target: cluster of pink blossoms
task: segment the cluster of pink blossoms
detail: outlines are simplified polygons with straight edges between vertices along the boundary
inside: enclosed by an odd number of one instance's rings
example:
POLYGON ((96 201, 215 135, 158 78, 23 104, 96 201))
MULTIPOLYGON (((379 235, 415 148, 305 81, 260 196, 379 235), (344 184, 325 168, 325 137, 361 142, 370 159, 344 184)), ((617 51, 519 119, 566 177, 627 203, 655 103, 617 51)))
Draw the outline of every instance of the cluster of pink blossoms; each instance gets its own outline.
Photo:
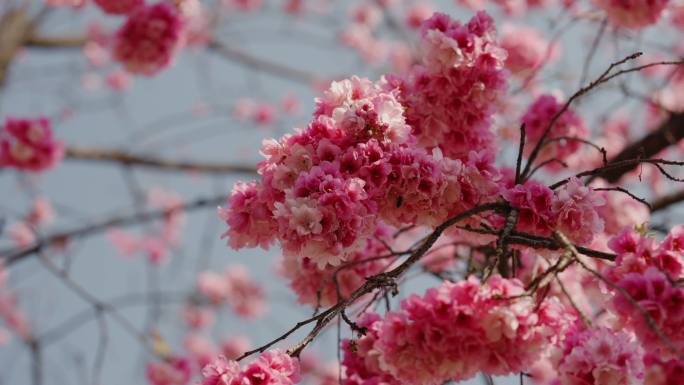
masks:
POLYGON ((37 172, 46 170, 54 167, 61 161, 64 155, 64 147, 62 143, 56 140, 53 136, 50 123, 46 118, 32 119, 21 119, 7 118, 0 134, 0 167, 8 167, 37 172))
POLYGON ((123 64, 127 71, 132 73, 152 76, 170 64, 176 51, 181 44, 183 29, 183 20, 181 14, 175 6, 166 2, 160 2, 154 5, 136 7, 128 16, 127 20, 119 29, 116 34, 112 50, 112 57, 123 64))
POLYGON ((563 343, 557 354, 555 365, 560 383, 564 385, 597 384, 604 385, 643 385, 644 375, 643 350, 632 334, 622 331, 617 331, 603 327, 592 329, 584 329, 578 328, 565 335, 563 343))
POLYGON ((503 191, 502 195, 513 207, 519 210, 517 229, 537 235, 549 236, 554 229, 560 231, 574 242, 585 245, 590 243, 595 235, 603 232, 604 224, 598 209, 606 203, 601 194, 586 186, 577 178, 571 178, 568 183, 554 191, 537 180, 529 180, 523 184, 513 186, 503 191))
POLYGON ((493 104, 505 82, 497 58, 506 56, 492 43, 494 30, 491 18, 484 13, 478 13, 465 27, 440 14, 425 22, 423 38, 426 49, 424 65, 415 70, 436 81, 429 87, 411 75, 409 81, 394 77, 374 83, 366 79, 354 78, 333 83, 320 99, 310 125, 297 133, 263 143, 262 153, 267 159, 259 164, 261 182, 237 183, 228 201, 228 206, 219 212, 230 228, 226 233, 231 247, 267 247, 278 239, 286 257, 304 256, 319 269, 338 265, 364 246, 381 221, 396 227, 408 224, 436 226, 453 214, 497 198, 499 173, 492 165, 494 159, 489 122, 493 104), (455 144, 446 139, 436 148, 437 143, 422 143, 421 132, 427 136, 424 119, 414 116, 429 106, 436 106, 431 96, 448 94, 449 89, 455 91, 429 114, 438 119, 441 135, 451 138, 470 137, 455 144), (408 123, 406 114, 414 114, 413 125, 408 123), (465 106, 455 114, 454 106, 465 106), (423 95, 418 99, 410 99, 417 94, 423 95))
POLYGON ((198 291, 205 296, 214 304, 218 304, 227 303, 232 309, 237 314, 244 317, 257 317, 263 315, 267 308, 265 296, 262 287, 253 280, 245 267, 239 265, 228 268, 223 275, 209 271, 201 273, 198 278, 198 291))
POLYGON ((606 15, 611 22, 617 26, 634 29, 642 28, 656 23, 667 6, 670 0, 593 0, 594 4, 606 11, 606 15))
POLYGON ((492 276, 485 285, 473 277, 458 283, 445 282, 440 287, 429 289, 423 297, 412 296, 402 302, 400 312, 390 312, 382 319, 375 315, 369 315, 360 324, 368 328, 366 335, 354 342, 344 341, 345 354, 344 365, 347 384, 366 384, 382 382, 392 384, 437 385, 449 380, 458 381, 470 378, 481 372, 493 375, 503 375, 524 371, 543 355, 555 343, 572 321, 573 317, 555 300, 549 298, 538 304, 530 297, 510 298, 525 293, 520 281, 492 276))
POLYGON ((677 357, 684 348, 684 288, 673 284, 666 275, 655 267, 649 267, 643 272, 626 273, 621 280, 615 283, 623 290, 615 291, 611 306, 622 322, 633 329, 646 351, 665 359, 677 357), (654 329, 659 331, 657 334, 654 329))
POLYGON ((495 198, 498 187, 495 181, 498 172, 491 166, 491 160, 472 152, 466 162, 443 157, 438 148, 431 153, 414 145, 416 140, 405 120, 402 106, 396 98, 397 91, 384 82, 377 83, 357 77, 334 83, 318 102, 313 120, 306 129, 294 135, 287 135, 279 141, 266 141, 261 152, 268 158, 258 166, 263 181, 237 184, 228 200, 228 207, 219 212, 230 228, 226 235, 232 248, 266 246, 278 239, 286 256, 306 256, 321 269, 327 264, 338 265, 361 247, 374 232, 381 220, 390 225, 414 224, 436 226, 454 213, 495 198))
POLYGON ((615 264, 607 269, 606 276, 615 282, 622 280, 627 274, 632 273, 644 274, 646 270, 652 267, 667 275, 670 280, 675 281, 684 279, 684 225, 679 225, 672 228, 669 233, 662 242, 658 242, 655 238, 644 235, 630 228, 625 228, 615 237, 610 240, 608 245, 617 255, 615 264))
POLYGON ((684 278, 684 226, 679 225, 673 228, 662 242, 627 228, 609 242, 609 246, 617 255, 615 265, 606 268, 606 276, 623 290, 615 290, 611 306, 622 322, 633 329, 647 352, 665 359, 675 357, 671 344, 681 351, 684 347, 684 288, 673 283, 684 278), (661 336, 654 332, 654 327, 661 331, 661 336), (650 321, 645 318, 644 313, 650 317, 650 321))
POLYGON ((145 0, 93 0, 105 13, 118 15, 123 14, 127 14, 131 12, 135 9, 139 7, 144 5, 145 0))
POLYGON ((492 115, 506 88, 506 76, 503 68, 507 53, 496 42, 496 31, 491 17, 484 12, 478 12, 467 24, 463 25, 444 14, 436 13, 422 24, 423 64, 415 67, 404 76, 390 77, 390 81, 401 90, 400 101, 405 105, 407 122, 411 126, 420 146, 427 148, 439 147, 445 156, 456 159, 467 159, 472 150, 494 154, 496 150, 495 134, 490 129, 492 115))
POLYGON ((298 360, 276 349, 267 351, 263 353, 254 361, 240 369, 238 362, 229 360, 221 356, 212 363, 206 366, 202 371, 204 379, 201 381, 201 385, 260 385, 264 384, 275 385, 292 385, 300 382, 300 368, 298 360))
MULTIPOLYGON (((558 118, 544 140, 549 142, 543 146, 536 159, 537 164, 551 160, 559 160, 573 167, 579 160, 580 150, 584 145, 579 141, 568 138, 588 139, 589 132, 582 120, 572 109, 568 109, 558 118)), ((563 106, 554 96, 546 94, 538 97, 528 108, 522 118, 526 132, 526 140, 525 155, 529 156, 556 114, 560 112, 563 106)), ((551 162, 546 164, 545 168, 552 171, 562 170, 563 164, 556 162, 551 162)))

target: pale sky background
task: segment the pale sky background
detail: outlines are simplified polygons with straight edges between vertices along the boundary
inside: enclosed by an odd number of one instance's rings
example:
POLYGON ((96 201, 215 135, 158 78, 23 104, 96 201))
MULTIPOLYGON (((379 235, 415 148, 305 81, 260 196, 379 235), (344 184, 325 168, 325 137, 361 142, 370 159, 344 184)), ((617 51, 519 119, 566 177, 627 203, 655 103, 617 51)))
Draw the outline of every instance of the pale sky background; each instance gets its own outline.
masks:
MULTIPOLYGON (((136 78, 131 88, 120 95, 105 88, 90 91, 81 87, 81 77, 87 65, 82 55, 76 50, 50 51, 30 50, 14 67, 9 83, 0 96, 0 117, 45 115, 54 118, 55 134, 71 146, 122 149, 177 159, 229 162, 250 165, 260 160, 258 149, 263 137, 278 136, 306 123, 312 111, 314 92, 304 85, 248 70, 212 53, 183 51, 173 67, 153 78, 136 78), (235 121, 231 116, 232 105, 242 96, 277 104, 288 92, 298 95, 302 103, 301 116, 281 119, 267 129, 235 121), (190 110, 200 102, 218 106, 206 117, 194 117, 190 110), (66 120, 58 119, 67 108, 74 116, 66 120)), ((220 271, 230 264, 243 263, 267 289, 271 311, 257 322, 245 321, 224 310, 211 336, 217 340, 225 336, 243 334, 249 336, 255 346, 275 338, 299 320, 308 318, 310 308, 293 304, 295 297, 273 271, 278 249, 232 251, 219 238, 225 228, 211 208, 188 214, 181 247, 174 251, 170 263, 151 275, 144 256, 128 259, 119 255, 102 234, 75 243, 68 258, 56 257, 59 264, 68 259, 72 278, 98 298, 107 301, 152 290, 180 294, 193 288, 195 273, 208 267, 220 271)), ((10 171, 0 171, 0 215, 10 224, 29 208, 31 196, 46 195, 56 206, 60 219, 47 233, 85 224, 84 218, 95 219, 136 210, 124 179, 132 176, 142 189, 161 187, 178 192, 185 200, 228 193, 238 177, 200 176, 135 168, 127 174, 120 166, 66 161, 60 167, 35 179, 10 171)), ((335 43, 345 10, 338 10, 330 20, 297 20, 283 16, 269 0, 267 10, 258 14, 230 16, 219 37, 258 56, 326 76, 357 74, 377 78, 382 69, 364 64, 355 53, 335 43)), ((20 292, 21 306, 28 313, 38 334, 48 332, 89 307, 32 258, 11 268, 11 284, 20 292)), ((99 333, 94 319, 45 348, 45 384, 90 384, 99 333)), ((130 335, 108 317, 108 346, 100 384, 144 383, 143 364, 150 358, 130 335)), ((8 346, 0 347, 0 384, 30 384, 28 348, 16 339, 8 346)), ((584 22, 565 35, 562 60, 548 75, 578 73, 577 67, 582 62, 595 27, 584 22)), ((50 16, 47 30, 63 33, 83 32, 85 19, 103 16, 93 9, 81 14, 60 10, 50 16)), ((181 349, 180 303, 163 304, 158 328, 173 348, 181 349)), ((609 91, 587 99, 579 108, 588 117, 599 115, 602 107, 614 102, 609 91)), ((310 349, 333 360, 335 356, 335 331, 333 327, 310 349)), ((126 306, 120 312, 142 330, 149 315, 147 306, 126 306)), ((603 49, 593 62, 592 73, 596 73, 620 55, 603 49)), ((451 1, 434 1, 437 7, 464 21, 473 11, 455 10, 451 1)), ((559 87, 568 95, 576 89, 577 78, 548 84, 549 88, 559 87)), ((416 281, 401 291, 403 296, 436 281, 416 281)), ((549 27, 546 19, 532 15, 529 20, 539 27, 549 27)), ((621 52, 632 52, 629 46, 639 42, 623 42, 621 52)), ((0 250, 10 245, 6 237, 0 238, 0 250)), ((519 383, 516 379, 496 381, 501 385, 519 383)), ((510 159, 511 149, 505 145, 503 160, 510 159)), ((280 346, 285 348, 297 342, 295 336, 280 346)), ((349 3, 338 1, 334 7, 347 8, 349 3)), ((107 19, 106 24, 116 25, 118 20, 107 19)), ((503 18, 495 12, 497 23, 503 18)))

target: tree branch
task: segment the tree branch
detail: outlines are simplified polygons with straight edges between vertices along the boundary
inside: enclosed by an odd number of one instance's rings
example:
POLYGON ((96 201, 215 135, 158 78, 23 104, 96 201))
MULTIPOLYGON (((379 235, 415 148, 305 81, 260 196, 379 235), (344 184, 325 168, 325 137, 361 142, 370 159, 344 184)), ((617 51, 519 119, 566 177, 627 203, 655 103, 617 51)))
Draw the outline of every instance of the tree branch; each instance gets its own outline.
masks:
POLYGON ((116 163, 127 165, 162 169, 221 174, 230 173, 256 174, 257 170, 253 167, 218 163, 206 163, 168 160, 141 155, 137 155, 115 150, 75 148, 71 147, 66 149, 66 158, 73 160, 85 160, 116 163))
MULTIPOLYGON (((656 155, 666 148, 677 143, 684 138, 684 113, 671 114, 671 115, 660 127, 624 149, 610 161, 611 164, 627 160, 641 158, 649 158, 656 155)), ((614 183, 618 181, 622 176, 635 168, 637 164, 629 164, 612 170, 603 174, 602 177, 609 182, 614 183)))
POLYGON ((186 211, 186 212, 208 207, 217 206, 225 202, 226 197, 222 195, 215 197, 197 199, 186 203, 179 207, 171 210, 167 209, 124 215, 85 225, 81 227, 53 234, 39 239, 26 248, 18 249, 0 250, 0 263, 9 266, 26 258, 54 244, 61 243, 68 240, 85 237, 102 232, 110 228, 118 226, 127 226, 147 222, 154 220, 160 219, 177 210, 186 211))

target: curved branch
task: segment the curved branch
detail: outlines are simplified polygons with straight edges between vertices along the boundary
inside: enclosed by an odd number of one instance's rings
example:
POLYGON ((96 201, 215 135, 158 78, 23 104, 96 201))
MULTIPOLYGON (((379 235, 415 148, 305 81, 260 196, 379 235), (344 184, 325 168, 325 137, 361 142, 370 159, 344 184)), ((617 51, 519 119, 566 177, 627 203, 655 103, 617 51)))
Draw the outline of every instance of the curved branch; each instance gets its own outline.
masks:
POLYGON ((116 150, 96 149, 88 149, 70 147, 66 149, 66 158, 73 160, 85 160, 116 163, 133 166, 137 166, 169 170, 191 171, 196 172, 220 174, 231 173, 252 174, 256 174, 257 170, 253 167, 218 163, 207 163, 183 161, 178 161, 163 159, 142 155, 136 155, 116 150))
POLYGON ((100 233, 112 227, 121 226, 129 226, 163 218, 171 213, 179 210, 188 212, 203 208, 217 206, 225 202, 226 197, 222 195, 217 197, 203 198, 188 202, 176 208, 137 213, 120 216, 89 224, 80 227, 46 236, 39 239, 29 246, 21 249, 0 250, 0 263, 9 266, 45 249, 54 244, 58 244, 71 239, 82 238, 95 234, 100 233))

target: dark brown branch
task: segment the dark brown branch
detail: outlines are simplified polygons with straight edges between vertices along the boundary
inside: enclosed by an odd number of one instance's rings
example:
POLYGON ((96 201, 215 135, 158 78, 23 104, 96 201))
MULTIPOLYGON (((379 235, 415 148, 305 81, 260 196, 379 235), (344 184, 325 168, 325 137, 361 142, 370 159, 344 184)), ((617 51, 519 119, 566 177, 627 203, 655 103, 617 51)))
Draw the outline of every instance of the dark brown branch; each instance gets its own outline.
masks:
POLYGON ((219 174, 230 173, 256 174, 257 170, 253 167, 218 163, 207 163, 183 161, 176 161, 165 159, 156 158, 144 155, 137 155, 115 150, 75 148, 71 147, 66 149, 66 158, 73 160, 83 160, 116 163, 133 166, 137 166, 161 169, 166 170, 173 170, 219 174))
MULTIPOLYGON (((625 160, 618 162, 611 163, 605 166, 596 168, 591 170, 584 171, 575 175, 576 178, 591 177, 585 184, 588 184, 597 177, 601 177, 606 174, 616 169, 631 166, 633 167, 639 164, 644 163, 651 164, 658 168, 661 173, 669 179, 675 181, 680 181, 680 179, 674 177, 665 171, 661 165, 684 166, 684 161, 678 161, 663 159, 641 159, 637 158, 635 159, 625 160)), ((567 184, 570 180, 570 178, 566 178, 548 186, 553 190, 567 184)))
POLYGON ((31 47, 36 48, 54 49, 59 48, 80 48, 87 43, 87 38, 84 36, 56 36, 58 37, 36 34, 32 34, 25 40, 24 44, 31 47))
MULTIPOLYGON (((659 128, 633 143, 624 149, 609 162, 612 164, 627 160, 639 158, 649 158, 656 155, 666 148, 677 143, 684 138, 684 113, 671 114, 670 116, 659 128)), ((638 164, 629 164, 615 169, 603 174, 603 178, 612 183, 617 182, 622 176, 635 168, 638 164)))
POLYGON ((539 154, 545 141, 555 124, 560 118, 569 108, 572 103, 586 94, 598 86, 606 82, 620 74, 626 73, 633 69, 617 72, 611 75, 610 74, 613 69, 631 60, 633 60, 641 56, 642 52, 637 52, 611 64, 598 78, 581 88, 571 96, 561 108, 552 118, 542 134, 539 141, 533 149, 529 157, 525 167, 522 173, 522 178, 526 179, 530 172, 532 165, 539 154))
POLYGON ((655 200, 651 204, 651 211, 654 212, 662 210, 670 206, 684 201, 684 190, 680 190, 671 194, 663 196, 655 200))

